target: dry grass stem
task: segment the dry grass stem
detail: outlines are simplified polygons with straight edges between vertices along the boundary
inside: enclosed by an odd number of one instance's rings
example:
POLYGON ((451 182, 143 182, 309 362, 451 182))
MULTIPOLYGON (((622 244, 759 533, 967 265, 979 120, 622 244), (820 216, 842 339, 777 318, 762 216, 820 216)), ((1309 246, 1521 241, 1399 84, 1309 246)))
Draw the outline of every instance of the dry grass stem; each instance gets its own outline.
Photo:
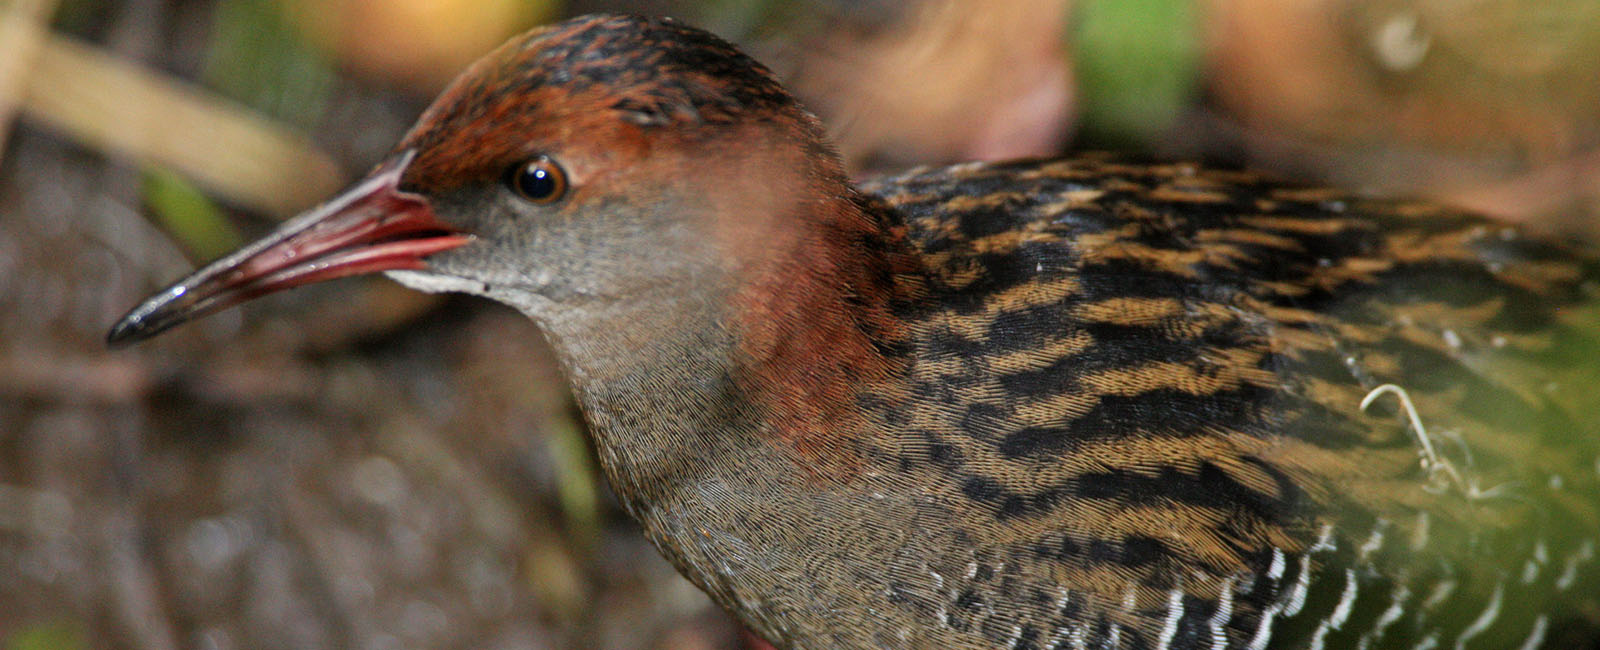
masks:
MULTIPOLYGON (((46 35, 42 38, 22 104, 24 115, 57 129, 89 146, 118 155, 171 167, 227 201, 273 214, 286 215, 305 208, 338 189, 348 178, 336 163, 301 135, 197 88, 140 67, 65 37, 46 35)), ((12 21, 4 29, 19 30, 12 21)))
POLYGON ((0 11, 0 153, 3 149, 18 110, 31 73, 30 69, 47 34, 43 27, 54 13, 60 0, 9 0, 0 11))

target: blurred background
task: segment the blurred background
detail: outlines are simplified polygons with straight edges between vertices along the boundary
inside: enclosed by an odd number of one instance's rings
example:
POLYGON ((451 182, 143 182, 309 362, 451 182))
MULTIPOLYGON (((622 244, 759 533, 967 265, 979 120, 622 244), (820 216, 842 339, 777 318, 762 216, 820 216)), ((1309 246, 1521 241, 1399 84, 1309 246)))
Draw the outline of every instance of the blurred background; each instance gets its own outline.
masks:
POLYGON ((1587 0, 710 0, 0 0, 0 633, 0 650, 103 648, 740 648, 737 628, 647 546, 599 480, 580 418, 537 330, 517 314, 482 301, 418 295, 379 278, 311 287, 216 316, 135 349, 109 353, 100 342, 107 325, 146 294, 346 185, 382 157, 440 86, 477 55, 532 25, 599 10, 673 14, 722 34, 770 65, 827 122, 852 172, 865 176, 910 165, 1112 148, 1268 170, 1280 176, 1382 194, 1423 195, 1522 222, 1558 237, 1594 238, 1600 202, 1600 4, 1587 0))

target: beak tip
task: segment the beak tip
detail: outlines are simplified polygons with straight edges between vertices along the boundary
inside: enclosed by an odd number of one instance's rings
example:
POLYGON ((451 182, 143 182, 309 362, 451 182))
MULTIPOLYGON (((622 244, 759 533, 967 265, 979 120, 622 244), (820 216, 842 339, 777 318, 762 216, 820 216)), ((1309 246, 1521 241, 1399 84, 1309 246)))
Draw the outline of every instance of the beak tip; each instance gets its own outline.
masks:
POLYGON ((113 349, 126 347, 157 335, 180 324, 255 297, 312 282, 384 270, 418 268, 425 256, 460 246, 469 240, 457 228, 439 221, 425 197, 403 191, 399 186, 400 176, 415 152, 408 150, 380 166, 371 176, 328 202, 285 223, 271 235, 211 263, 131 310, 107 331, 106 345, 113 349))
POLYGON ((111 327, 107 334, 105 339, 107 347, 111 349, 122 349, 149 337, 142 326, 142 321, 132 318, 123 318, 111 327))
POLYGON ((124 348, 153 337, 189 319, 192 305, 178 304, 174 302, 187 293, 187 285, 180 284, 147 300, 123 316, 108 330, 105 341, 107 346, 112 349, 124 348))

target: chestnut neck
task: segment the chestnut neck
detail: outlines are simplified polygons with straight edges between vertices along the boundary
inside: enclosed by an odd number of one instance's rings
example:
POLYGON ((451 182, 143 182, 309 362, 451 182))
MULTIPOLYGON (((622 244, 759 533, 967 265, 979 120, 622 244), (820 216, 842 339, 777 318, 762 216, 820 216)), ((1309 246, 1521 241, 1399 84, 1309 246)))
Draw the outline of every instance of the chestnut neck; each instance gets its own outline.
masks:
POLYGON ((851 190, 807 203, 797 221, 809 228, 778 253, 753 265, 744 282, 731 298, 732 322, 740 335, 734 353, 737 375, 754 403, 764 407, 771 436, 808 460, 852 464, 858 436, 869 435, 857 398, 866 389, 899 379, 906 359, 902 343, 906 337, 905 313, 921 284, 919 268, 909 246, 902 217, 887 206, 851 190))
POLYGON ((834 191, 811 193, 785 221, 797 226, 780 246, 749 248, 723 280, 592 305, 543 320, 570 373, 580 401, 594 427, 597 445, 609 476, 626 501, 655 503, 675 501, 660 491, 697 482, 706 472, 773 471, 848 473, 859 464, 860 440, 875 433, 856 400, 863 390, 900 380, 905 362, 903 312, 922 284, 900 215, 877 200, 860 195, 839 174, 826 177, 834 191), (763 468, 761 459, 793 466, 763 468))

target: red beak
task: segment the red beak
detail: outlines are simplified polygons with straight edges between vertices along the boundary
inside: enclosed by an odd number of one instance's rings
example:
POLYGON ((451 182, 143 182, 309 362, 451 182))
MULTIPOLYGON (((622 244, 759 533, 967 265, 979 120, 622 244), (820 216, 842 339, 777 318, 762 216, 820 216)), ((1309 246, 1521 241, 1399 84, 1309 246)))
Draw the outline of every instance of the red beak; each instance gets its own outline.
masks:
POLYGON ((425 268, 425 257, 466 244, 472 238, 438 219, 424 197, 399 190, 398 182, 414 153, 408 150, 384 163, 365 180, 325 204, 288 221, 270 235, 212 263, 140 304, 109 330, 108 343, 115 347, 146 339, 178 324, 266 294, 328 279, 389 270, 417 270, 425 268))

